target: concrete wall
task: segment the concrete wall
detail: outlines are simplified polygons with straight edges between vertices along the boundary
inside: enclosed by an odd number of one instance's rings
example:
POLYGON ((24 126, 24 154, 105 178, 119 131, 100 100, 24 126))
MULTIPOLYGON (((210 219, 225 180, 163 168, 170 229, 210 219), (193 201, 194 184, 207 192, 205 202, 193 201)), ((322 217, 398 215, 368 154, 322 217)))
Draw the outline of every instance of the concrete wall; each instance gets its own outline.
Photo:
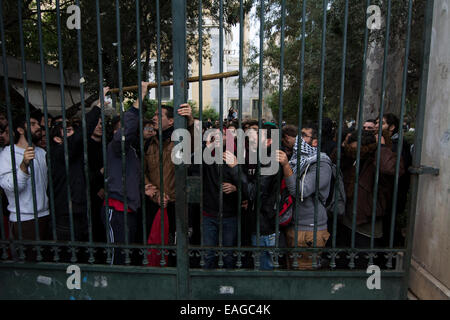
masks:
POLYGON ((422 175, 419 181, 412 265, 410 283, 411 291, 420 299, 450 299, 450 72, 450 46, 448 40, 450 36, 450 0, 435 0, 433 23, 430 62, 422 154, 422 165, 440 168, 440 176, 422 175))

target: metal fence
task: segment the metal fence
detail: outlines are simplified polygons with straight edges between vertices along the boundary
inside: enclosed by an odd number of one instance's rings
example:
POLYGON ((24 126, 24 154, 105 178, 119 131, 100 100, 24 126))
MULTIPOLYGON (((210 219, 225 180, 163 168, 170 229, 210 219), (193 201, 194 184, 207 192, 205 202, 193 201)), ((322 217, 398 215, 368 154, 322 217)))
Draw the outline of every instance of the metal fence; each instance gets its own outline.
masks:
MULTIPOLYGON (((369 267, 377 256, 385 257, 382 275, 393 286, 385 285, 382 296, 370 291, 363 297, 406 297, 408 273, 414 224, 414 205, 411 206, 407 238, 405 247, 394 247, 394 237, 401 156, 396 159, 389 241, 388 247, 376 248, 374 239, 380 170, 381 139, 378 140, 372 209, 370 248, 361 248, 356 245, 356 224, 362 129, 362 125, 358 125, 357 157, 355 165, 356 177, 354 184, 353 211, 351 240, 347 247, 339 247, 337 243, 338 224, 337 201, 333 210, 329 245, 325 247, 317 247, 321 142, 324 101, 324 81, 326 69, 326 41, 328 0, 322 2, 322 24, 319 110, 317 115, 318 125, 318 140, 313 241, 311 248, 297 247, 298 228, 295 228, 295 247, 280 247, 280 228, 278 213, 275 219, 275 247, 245 246, 242 241, 242 214, 243 186, 238 183, 237 228, 236 247, 223 246, 223 165, 219 165, 220 202, 218 244, 212 247, 204 245, 202 236, 200 245, 189 244, 188 219, 189 211, 200 218, 200 232, 203 236, 203 164, 198 177, 188 176, 187 165, 175 165, 175 181, 176 243, 167 243, 164 238, 164 218, 161 214, 161 244, 148 244, 147 201, 142 201, 142 221, 137 221, 143 238, 129 242, 128 214, 123 215, 125 243, 115 243, 108 231, 110 222, 106 217, 106 243, 94 242, 93 217, 98 212, 92 212, 87 127, 84 83, 80 80, 83 158, 86 189, 88 241, 82 243, 75 238, 73 206, 69 204, 70 241, 62 241, 57 238, 51 154, 51 143, 47 145, 48 191, 51 233, 48 239, 40 239, 39 231, 34 161, 30 163, 35 239, 23 239, 18 178, 19 164, 15 162, 14 129, 8 74, 3 11, 4 1, 0 2, 0 24, 7 117, 10 130, 12 173, 17 216, 18 238, 13 240, 6 237, 5 211, 0 211, 1 251, 0 267, 5 270, 27 266, 31 268, 53 270, 71 264, 89 265, 86 270, 105 273, 115 270, 130 274, 166 276, 176 276, 175 287, 168 288, 179 298, 214 296, 219 294, 208 286, 214 287, 227 276, 232 277, 235 285, 248 283, 251 290, 258 291, 258 280, 265 284, 265 291, 271 285, 283 292, 294 293, 292 298, 305 296, 299 289, 292 290, 291 285, 317 287, 311 297, 329 297, 319 289, 337 281, 358 280, 347 285, 348 289, 357 288, 353 293, 348 290, 345 297, 357 297, 365 288, 366 270, 355 270, 355 261, 365 258, 369 267), (314 271, 298 271, 297 258, 306 254, 312 254, 314 271), (260 271, 260 254, 270 252, 273 257, 273 271, 260 271), (212 249, 218 259, 218 270, 203 268, 206 255, 212 249), (148 267, 148 251, 156 248, 162 268, 148 267), (121 250, 125 256, 125 267, 105 266, 112 264, 114 250, 121 250), (231 254, 235 257, 233 270, 224 270, 224 257, 231 254), (288 257, 293 258, 293 268, 287 269, 283 262, 288 257), (69 261, 61 260, 61 253, 69 252, 69 261), (245 268, 244 258, 251 262, 252 268, 245 268), (166 256, 175 258, 167 267, 166 256), (192 268, 192 260, 197 261, 197 268, 192 268), (338 268, 338 260, 346 266, 338 268)), ((179 107, 187 99, 186 2, 181 0, 172 0, 173 53, 174 129, 186 128, 186 120, 177 114, 179 107)), ((349 0, 345 4, 341 74, 341 82, 337 145, 341 147, 344 122, 344 106, 346 65, 349 0)), ((121 59, 118 60, 119 93, 117 97, 121 122, 122 193, 127 194, 127 172, 124 109, 121 59)), ((26 134, 30 147, 32 139, 27 83, 26 56, 21 13, 23 2, 18 0, 20 40, 26 120, 27 127, 26 134)), ((136 32, 136 68, 141 71, 140 12, 141 1, 136 0, 136 30, 120 30, 120 4, 116 0, 117 56, 121 57, 121 33, 136 32)), ((238 124, 242 128, 242 113, 244 62, 244 4, 239 0, 239 97, 238 124)), ((302 8, 302 32, 301 43, 300 91, 298 129, 303 128, 303 100, 305 69, 305 49, 307 0, 300 1, 302 8)), ((47 106, 44 46, 42 36, 41 3, 37 0, 37 31, 39 35, 42 86, 46 136, 50 137, 47 106)), ((202 1, 198 0, 199 121, 203 121, 203 35, 202 1)), ((408 71, 407 65, 410 48, 413 0, 409 0, 401 108, 399 123, 401 128, 404 120, 408 71)), ((283 107, 285 20, 286 0, 281 0, 279 105, 283 107)), ((65 173, 68 180, 71 176, 63 81, 60 83, 65 173)), ((99 93, 104 89, 102 51, 101 8, 96 0, 98 77, 99 93)), ((160 2, 156 0, 157 58, 157 70, 158 114, 162 114, 161 88, 160 2)), ((382 84, 383 98, 385 94, 391 20, 391 0, 387 5, 382 84)), ((224 73, 224 0, 219 0, 219 72, 224 73)), ((366 27, 364 35, 364 52, 361 91, 357 123, 362 123, 367 51, 370 31, 366 27)), ((107 140, 102 138, 102 147, 104 175, 105 207, 109 209, 108 179, 110 168, 108 161, 107 140)), ((259 56, 259 88, 258 127, 262 128, 263 75, 264 57, 262 49, 259 56)), ((56 0, 59 59, 60 80, 65 78, 62 51, 60 2, 56 0)), ((141 199, 145 199, 145 159, 144 140, 141 133, 139 139, 141 175, 140 180, 141 199)), ((413 167, 420 167, 421 125, 423 118, 418 117, 413 167)), ((260 30, 260 48, 264 48, 265 1, 258 2, 260 30)), ((84 77, 81 30, 77 29, 77 53, 80 78, 84 77)), ((224 127, 224 79, 220 78, 220 132, 224 127)), ((159 120, 159 170, 163 173, 163 128, 159 120)), ((261 162, 258 155, 256 194, 260 194, 261 162)), ((143 102, 139 98, 139 132, 143 132, 143 102)), ((106 124, 104 96, 100 93, 101 121, 106 124)), ((429 28, 425 40, 424 69, 429 55, 429 28)), ((412 175, 411 198, 417 191, 417 177, 412 175)), ((400 129, 397 155, 402 153, 403 133, 400 129)), ((260 237, 260 215, 256 214, 256 239, 260 237)), ((295 214, 299 215, 300 188, 297 188, 295 214)), ((337 169, 342 166, 341 148, 337 148, 337 169)), ((165 194, 163 177, 161 173, 160 179, 161 203, 165 194)), ((70 186, 67 182, 67 203, 72 203, 70 186)), ((427 4, 427 18, 429 22, 433 1, 427 4)), ((380 119, 384 116, 385 102, 381 98, 380 119)), ((279 107, 278 124, 283 122, 283 108, 279 107)), ((259 214, 262 199, 257 196, 255 205, 259 214)), ((126 196, 123 201, 124 212, 128 212, 129 204, 126 196)), ((277 186, 281 187, 282 173, 281 169, 277 177, 277 186)), ((334 195, 338 195, 339 179, 334 185, 334 195)), ((142 82, 142 72, 137 72, 137 84, 142 82)), ((302 179, 298 170, 296 177, 297 187, 302 179)), ((243 174, 242 165, 238 165, 239 177, 243 174)), ((422 100, 418 111, 423 113, 424 104, 422 100)), ((106 125, 103 125, 103 137, 107 136, 106 125)), ((142 97, 142 88, 138 86, 138 97, 142 97)), ((280 297, 272 292, 267 297, 280 297)), ((258 292, 253 294, 258 297, 266 297, 258 292)), ((372 1, 366 0, 366 8, 372 1)), ((296 159, 300 163, 300 151, 296 159)), ((381 125, 378 134, 382 135, 381 125)))

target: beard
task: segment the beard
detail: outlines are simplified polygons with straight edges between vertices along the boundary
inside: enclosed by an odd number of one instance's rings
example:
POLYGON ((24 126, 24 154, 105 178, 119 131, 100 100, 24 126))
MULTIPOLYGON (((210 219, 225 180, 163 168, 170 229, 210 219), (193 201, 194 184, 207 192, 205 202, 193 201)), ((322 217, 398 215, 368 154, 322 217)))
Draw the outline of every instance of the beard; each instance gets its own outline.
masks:
POLYGON ((36 144, 42 139, 42 132, 40 128, 39 130, 38 130, 32 134, 32 141, 35 145, 36 144))

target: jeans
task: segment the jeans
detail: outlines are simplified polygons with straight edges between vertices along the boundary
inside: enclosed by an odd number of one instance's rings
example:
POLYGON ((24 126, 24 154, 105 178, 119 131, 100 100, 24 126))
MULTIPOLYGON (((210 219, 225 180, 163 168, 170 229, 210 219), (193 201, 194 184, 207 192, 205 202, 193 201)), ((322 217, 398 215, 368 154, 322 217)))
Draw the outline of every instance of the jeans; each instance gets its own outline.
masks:
MULTIPOLYGON (((206 216, 203 216, 203 220, 202 224, 203 228, 203 242, 204 246, 217 246, 219 242, 219 230, 220 222, 219 218, 206 216)), ((237 217, 222 218, 222 246, 235 246, 237 242, 237 217)), ((216 259, 214 250, 209 250, 206 254, 204 268, 209 269, 216 268, 216 259)), ((232 251, 225 251, 223 256, 224 268, 234 268, 234 259, 232 251)))
MULTIPOLYGON (((262 270, 273 270, 273 254, 268 251, 263 251, 259 257, 260 262, 260 266, 259 269, 262 270)), ((274 232, 273 234, 267 235, 260 235, 259 242, 259 246, 264 247, 275 247, 276 239, 276 235, 274 232)), ((252 239, 252 244, 253 246, 257 246, 256 238, 256 234, 252 234, 251 241, 252 239)))

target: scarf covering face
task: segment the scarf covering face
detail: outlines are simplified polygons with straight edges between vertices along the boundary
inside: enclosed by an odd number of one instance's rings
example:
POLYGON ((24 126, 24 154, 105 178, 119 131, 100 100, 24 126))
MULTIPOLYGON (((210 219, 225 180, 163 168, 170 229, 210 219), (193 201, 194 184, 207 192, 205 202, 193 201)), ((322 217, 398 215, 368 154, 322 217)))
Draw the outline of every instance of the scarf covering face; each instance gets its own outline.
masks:
POLYGON ((299 136, 297 136, 296 142, 293 149, 293 154, 289 163, 292 169, 294 174, 299 170, 302 171, 302 170, 307 164, 307 159, 313 156, 317 156, 317 148, 311 146, 303 140, 303 138, 300 139, 301 144, 300 145, 300 164, 297 163, 297 156, 298 148, 299 136))

